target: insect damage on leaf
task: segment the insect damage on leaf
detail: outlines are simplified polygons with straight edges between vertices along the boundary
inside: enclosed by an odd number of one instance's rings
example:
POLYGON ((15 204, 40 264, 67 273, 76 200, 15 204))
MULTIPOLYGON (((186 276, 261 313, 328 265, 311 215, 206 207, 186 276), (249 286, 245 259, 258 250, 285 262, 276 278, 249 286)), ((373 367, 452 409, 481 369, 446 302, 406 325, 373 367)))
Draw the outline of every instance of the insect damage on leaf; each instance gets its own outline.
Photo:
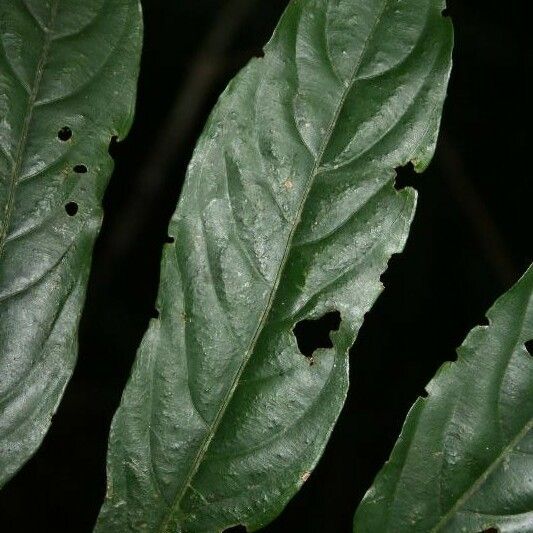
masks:
POLYGON ((427 397, 417 401, 411 409, 391 456, 357 510, 354 521, 354 531, 372 531, 417 533, 453 531, 487 531, 496 530, 531 531, 533 524, 528 504, 532 497, 530 473, 533 469, 533 458, 529 451, 533 435, 533 361, 526 350, 533 327, 533 265, 518 283, 499 299, 487 314, 489 324, 474 328, 459 349, 457 361, 445 363, 427 387, 427 397))
POLYGON ((262 58, 252 60, 224 91, 197 144, 168 234, 176 241, 164 248, 157 306, 162 315, 148 327, 111 430, 108 458, 108 493, 96 527, 98 533, 132 529, 140 521, 153 531, 222 531, 238 522, 255 531, 272 520, 302 485, 302 473, 314 470, 343 405, 348 385, 348 354, 365 316, 382 290, 380 279, 391 256, 404 248, 416 204, 416 191, 394 189, 395 168, 416 160, 416 171, 424 170, 433 156, 451 63, 452 33, 451 23, 441 17, 441 0, 394 1, 390 0, 300 0, 290 2, 262 58), (326 323, 310 324, 305 320, 323 317, 326 323), (310 325, 313 336, 299 334, 310 325))
POLYGON ((533 340, 528 340, 530 341, 525 342, 525 345, 526 349, 530 355, 533 355, 533 340))
POLYGON ((333 344, 331 338, 331 332, 338 331, 341 321, 341 314, 337 311, 332 311, 315 320, 303 320, 298 323, 293 330, 301 353, 310 360, 310 364, 313 364, 313 355, 318 348, 333 348, 333 344))
POLYGON ((102 215, 101 200, 114 165, 106 150, 106 139, 114 131, 125 137, 132 121, 141 44, 141 16, 138 0, 86 0, 79 2, 52 0, 0 1, 0 487, 35 453, 44 437, 73 370, 77 354, 77 331, 85 294, 93 245, 101 224, 102 215))

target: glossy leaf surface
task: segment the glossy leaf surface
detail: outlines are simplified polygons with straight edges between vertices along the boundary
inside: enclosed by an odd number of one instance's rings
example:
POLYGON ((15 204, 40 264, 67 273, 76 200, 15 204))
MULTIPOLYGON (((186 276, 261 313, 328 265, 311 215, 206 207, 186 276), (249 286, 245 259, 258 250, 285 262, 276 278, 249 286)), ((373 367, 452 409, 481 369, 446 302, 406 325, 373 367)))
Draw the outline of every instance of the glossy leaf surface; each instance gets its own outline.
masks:
POLYGON ((114 165, 107 151, 112 137, 124 138, 132 121, 141 42, 141 19, 138 0, 1 0, 0 5, 0 486, 7 481, 35 451, 44 437, 75 364, 77 349, 77 329, 87 283, 92 247, 101 224, 101 200, 114 165))
POLYGON ((390 459, 363 500, 355 516, 354 529, 355 533, 392 532, 453 532, 476 533, 494 528, 502 532, 533 532, 533 357, 525 346, 533 337, 533 266, 527 273, 510 291, 500 298, 488 313, 489 326, 475 327, 458 350, 458 362, 445 364, 427 387, 428 397, 419 399, 412 408, 390 459))
POLYGON ((381 291, 380 277, 391 255, 403 249, 415 208, 415 191, 394 189, 395 168, 412 160, 419 171, 425 168, 433 154, 450 67, 452 31, 450 22, 441 16, 441 0, 298 0, 290 3, 262 59, 255 59, 232 81, 219 101, 199 141, 169 233, 176 243, 164 247, 158 308, 160 315, 149 326, 111 431, 108 465, 108 493, 96 531, 215 532, 239 523, 256 530, 276 516, 309 475, 321 455, 345 399, 348 383, 348 353, 365 315, 381 291), (341 314, 340 328, 331 334, 332 348, 319 349, 310 360, 299 352, 293 329, 301 320, 318 318, 333 310, 341 314))

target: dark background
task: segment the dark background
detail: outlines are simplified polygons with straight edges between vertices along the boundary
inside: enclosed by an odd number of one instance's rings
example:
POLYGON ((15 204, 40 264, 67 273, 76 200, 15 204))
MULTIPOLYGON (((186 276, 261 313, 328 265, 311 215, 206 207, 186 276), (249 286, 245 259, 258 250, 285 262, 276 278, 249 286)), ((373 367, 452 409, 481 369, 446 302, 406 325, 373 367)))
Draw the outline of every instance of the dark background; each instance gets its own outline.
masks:
MULTIPOLYGON (((454 358, 454 351, 472 327, 483 322, 486 309, 527 267, 532 258, 531 235, 531 148, 527 113, 531 111, 531 36, 525 2, 449 0, 449 11, 456 25, 455 65, 444 114, 442 135, 434 162, 422 177, 403 169, 400 181, 413 184, 419 191, 419 208, 404 255, 394 257, 384 280, 387 288, 366 320, 351 355, 352 391, 324 456, 315 472, 281 517, 265 530, 269 532, 349 532, 355 507, 390 452, 408 409, 443 361, 454 358)), ((43 446, 0 494, 0 513, 5 532, 51 531, 58 532, 89 532, 94 522, 105 490, 105 457, 108 429, 138 345, 152 312, 158 283, 160 253, 170 215, 174 210, 192 148, 212 105, 227 82, 252 55, 257 55, 272 31, 287 0, 148 0, 144 2, 146 34, 136 123, 128 139, 113 148, 117 166, 105 199, 106 218, 96 249, 87 303, 81 326, 79 364, 43 446)))

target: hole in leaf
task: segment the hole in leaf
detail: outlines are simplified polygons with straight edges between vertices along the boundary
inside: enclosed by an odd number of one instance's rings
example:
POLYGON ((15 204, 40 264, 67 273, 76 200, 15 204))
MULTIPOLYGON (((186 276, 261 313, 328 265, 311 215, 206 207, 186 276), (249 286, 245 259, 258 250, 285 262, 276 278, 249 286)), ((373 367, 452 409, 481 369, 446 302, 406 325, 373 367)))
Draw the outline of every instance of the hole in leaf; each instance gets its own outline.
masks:
POLYGON ((243 525, 236 525, 238 526, 233 526, 228 528, 223 531, 223 533, 246 533, 247 531, 246 527, 243 525))
POLYGON ((529 354, 533 356, 533 339, 526 342, 525 343, 526 350, 530 353, 529 354))
POLYGON ((70 216, 74 216, 77 214, 79 207, 77 203, 72 201, 68 202, 65 206, 65 210, 69 217, 70 216))
POLYGON ((57 135, 59 140, 63 142, 70 140, 73 134, 72 130, 69 127, 65 126, 59 130, 57 135))
POLYGON ((111 138, 110 143, 108 148, 108 152, 113 159, 115 159, 117 155, 119 141, 118 140, 118 135, 117 137, 116 135, 111 138))
POLYGON ((88 172, 88 170, 87 166, 83 164, 79 164, 79 165, 74 166, 73 170, 75 171, 73 172, 80 174, 84 174, 88 172))
POLYGON ((160 318, 160 314, 159 310, 155 309, 153 309, 151 314, 151 318, 154 319, 158 319, 160 318))
POLYGON ((165 240, 166 243, 169 244, 173 244, 175 242, 175 238, 171 236, 167 236, 165 240))
POLYGON ((337 310, 326 314, 318 320, 304 320, 299 322, 293 330, 297 341, 298 347, 301 353, 308 358, 312 358, 313 353, 320 348, 332 348, 333 344, 330 337, 330 332, 338 330, 341 322, 341 315, 337 310))
POLYGON ((396 190, 401 190, 407 187, 417 188, 414 186, 417 184, 418 178, 416 173, 412 162, 408 162, 405 166, 399 167, 395 169, 396 173, 395 186, 396 190))

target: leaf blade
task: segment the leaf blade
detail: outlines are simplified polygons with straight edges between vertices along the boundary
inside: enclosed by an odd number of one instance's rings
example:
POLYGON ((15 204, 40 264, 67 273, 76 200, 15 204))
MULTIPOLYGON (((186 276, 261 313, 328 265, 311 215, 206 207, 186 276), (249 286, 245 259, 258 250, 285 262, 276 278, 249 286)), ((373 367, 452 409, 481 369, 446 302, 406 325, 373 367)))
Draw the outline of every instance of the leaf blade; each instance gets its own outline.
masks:
POLYGON ((427 387, 428 399, 418 399, 407 417, 404 428, 388 462, 379 474, 357 511, 354 520, 354 531, 478 531, 494 528, 504 531, 525 531, 532 527, 531 505, 533 501, 533 487, 527 473, 532 467, 529 452, 533 435, 533 362, 524 345, 533 337, 533 269, 531 266, 520 281, 496 302, 488 313, 489 325, 473 329, 459 349, 457 361, 443 366, 427 387))
POLYGON ((139 6, 135 1, 110 0, 106 2, 92 0, 81 5, 71 0, 3 2, 0 8, 0 203, 2 210, 0 220, 0 389, 0 485, 4 484, 33 454, 42 440, 73 370, 77 351, 77 328, 85 295, 92 247, 101 223, 101 199, 113 166, 107 151, 111 136, 125 137, 132 121, 140 48, 141 19, 139 6))
POLYGON ((421 170, 431 159, 450 67, 451 27, 440 15, 440 2, 424 0, 396 11, 389 1, 291 1, 262 59, 253 61, 229 85, 210 118, 193 156, 182 195, 169 229, 176 245, 164 247, 158 306, 161 317, 150 325, 112 427, 108 460, 108 493, 96 531, 143 528, 160 531, 212 531, 243 522, 252 531, 275 517, 316 465, 342 406, 347 388, 347 354, 365 314, 382 290, 379 279, 391 255, 403 249, 417 198, 412 190, 394 191, 394 167, 416 160, 421 170), (331 335, 334 348, 316 351, 313 365, 299 352, 292 331, 297 322, 335 310, 342 314, 340 329, 331 335), (338 30, 346 19, 358 28, 346 43, 347 32, 338 30), (379 105, 369 95, 380 94, 379 105))

